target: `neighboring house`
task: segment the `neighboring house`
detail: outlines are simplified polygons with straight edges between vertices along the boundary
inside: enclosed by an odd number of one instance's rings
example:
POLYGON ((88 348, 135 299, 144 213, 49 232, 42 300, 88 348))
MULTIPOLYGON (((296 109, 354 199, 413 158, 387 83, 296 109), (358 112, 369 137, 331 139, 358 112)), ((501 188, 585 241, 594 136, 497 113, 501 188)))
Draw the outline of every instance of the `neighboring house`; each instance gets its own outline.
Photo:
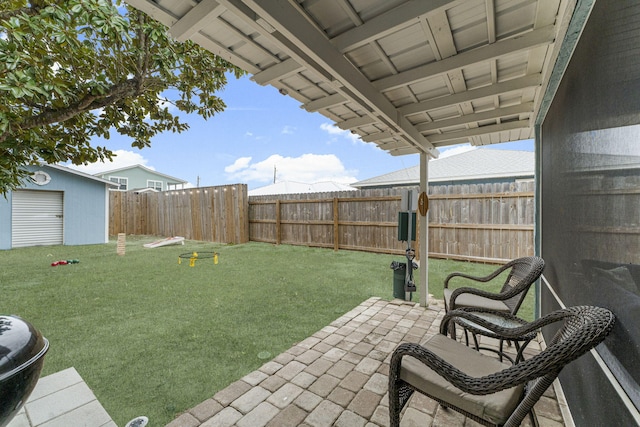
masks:
POLYGON ((331 181, 312 183, 313 184, 290 181, 283 181, 247 191, 249 196, 275 195, 282 194, 320 193, 325 192, 348 191, 355 191, 357 189, 349 185, 331 181))
POLYGON ((158 172, 138 164, 95 174, 95 176, 108 180, 117 184, 117 187, 113 190, 123 191, 140 190, 150 188, 159 191, 164 191, 174 189, 183 188, 187 181, 158 172))
POLYGON ((56 165, 43 165, 38 167, 29 165, 25 168, 33 172, 30 178, 24 180, 19 189, 7 192, 6 197, 0 198, 0 249, 9 249, 19 247, 45 245, 69 245, 102 244, 108 242, 108 221, 109 215, 108 190, 113 184, 106 180, 68 168, 56 165))
MULTIPOLYGON (((493 183, 513 182, 523 180, 533 180, 535 167, 535 152, 508 150, 501 150, 482 148, 477 148, 462 153, 431 160, 428 165, 428 181, 430 186, 439 185, 493 183)), ((419 165, 408 168, 371 178, 351 184, 359 189, 388 188, 418 186, 420 181, 420 174, 419 165)))

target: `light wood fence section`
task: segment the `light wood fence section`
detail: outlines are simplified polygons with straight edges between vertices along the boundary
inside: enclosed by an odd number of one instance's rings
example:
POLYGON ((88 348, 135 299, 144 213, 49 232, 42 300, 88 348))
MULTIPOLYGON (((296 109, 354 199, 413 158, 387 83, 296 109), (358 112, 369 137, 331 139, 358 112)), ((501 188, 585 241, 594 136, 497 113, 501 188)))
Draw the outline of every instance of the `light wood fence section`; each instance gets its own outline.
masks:
MULTIPOLYGON (((112 192, 110 198, 110 235, 114 236, 120 233, 165 236, 182 236, 188 239, 227 243, 243 243, 251 240, 271 243, 300 245, 404 255, 407 244, 397 240, 397 222, 404 189, 383 189, 333 193, 323 193, 248 197, 246 184, 212 187, 154 193, 134 193, 112 192)), ((429 256, 434 257, 487 262, 500 262, 534 253, 534 182, 523 183, 431 186, 429 198, 429 256)), ((419 256, 418 238, 413 247, 419 256)))
POLYGON ((350 192, 305 194, 266 196, 251 196, 249 202, 249 225, 251 240, 280 244, 281 243, 331 248, 335 250, 344 249, 386 253, 404 254, 406 246, 397 240, 397 219, 401 203, 401 191, 388 190, 369 190, 350 192))
MULTIPOLYGON (((266 242, 294 244, 395 254, 404 254, 407 244, 397 241, 397 224, 398 212, 402 210, 401 197, 406 190, 398 189, 388 189, 320 194, 307 194, 249 197, 249 218, 250 240, 266 242)), ((429 233, 429 256, 436 257, 491 262, 499 262, 523 256, 534 255, 533 227, 534 221, 534 182, 440 186, 430 186, 429 233)), ((420 249, 417 242, 412 245, 419 255, 420 249)))
POLYGON ((519 183, 485 184, 446 186, 435 186, 430 188, 429 231, 429 242, 430 256, 469 260, 499 261, 534 255, 534 182, 528 181, 519 183))
POLYGON ((113 236, 122 233, 139 235, 172 236, 181 236, 188 239, 227 243, 245 243, 249 241, 248 213, 248 200, 246 183, 226 186, 207 187, 154 193, 150 192, 142 193, 111 191, 110 196, 110 219, 109 234, 113 236))

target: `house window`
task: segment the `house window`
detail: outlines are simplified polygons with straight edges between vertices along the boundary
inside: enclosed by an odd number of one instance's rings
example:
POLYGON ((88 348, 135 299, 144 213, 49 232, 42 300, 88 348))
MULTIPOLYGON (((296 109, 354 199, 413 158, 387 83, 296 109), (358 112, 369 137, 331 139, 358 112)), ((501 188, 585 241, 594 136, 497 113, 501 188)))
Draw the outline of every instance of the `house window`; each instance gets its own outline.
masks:
POLYGON ((128 178, 124 177, 116 177, 110 176, 109 179, 110 181, 118 184, 118 187, 115 189, 121 191, 126 191, 128 188, 128 178))
POLYGON ((158 191, 162 191, 163 189, 163 185, 162 181, 148 180, 147 181, 147 187, 150 188, 154 189, 158 191))

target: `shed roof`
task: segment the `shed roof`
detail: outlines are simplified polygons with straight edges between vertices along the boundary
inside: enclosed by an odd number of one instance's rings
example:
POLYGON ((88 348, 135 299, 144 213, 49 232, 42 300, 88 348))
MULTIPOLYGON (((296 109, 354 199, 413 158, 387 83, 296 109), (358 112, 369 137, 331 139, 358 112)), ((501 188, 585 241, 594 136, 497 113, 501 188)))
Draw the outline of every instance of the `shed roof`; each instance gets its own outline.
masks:
POLYGON ((117 184, 108 180, 106 180, 100 177, 89 174, 70 168, 61 165, 53 164, 43 164, 42 167, 47 167, 55 169, 87 179, 96 181, 101 182, 110 186, 116 186, 117 184))
POLYGON ((573 0, 202 0, 125 0, 167 26, 171 34, 179 41, 191 40, 249 72, 258 84, 275 86, 282 94, 296 98, 307 111, 322 113, 342 129, 349 130, 393 155, 424 153, 437 157, 439 147, 469 142, 476 146, 533 138, 536 119, 545 106, 545 94, 552 91, 557 78, 553 70, 561 50, 574 10, 591 7, 573 0))
MULTIPOLYGON (((428 171, 430 184, 445 181, 478 180, 512 177, 517 178, 533 177, 535 169, 535 154, 529 151, 501 150, 482 148, 477 148, 465 152, 436 159, 430 161, 428 171)), ((420 183, 420 174, 419 165, 407 168, 357 182, 350 185, 359 188, 416 184, 420 183)))

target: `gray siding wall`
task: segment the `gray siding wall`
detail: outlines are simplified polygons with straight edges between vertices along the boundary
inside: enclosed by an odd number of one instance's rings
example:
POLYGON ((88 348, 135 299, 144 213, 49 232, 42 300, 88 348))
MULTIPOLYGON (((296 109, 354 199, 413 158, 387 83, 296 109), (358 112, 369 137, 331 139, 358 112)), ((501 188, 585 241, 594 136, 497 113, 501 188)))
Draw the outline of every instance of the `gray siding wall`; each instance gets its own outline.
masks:
POLYGON ((99 176, 109 181, 111 177, 128 178, 128 186, 127 190, 140 189, 146 188, 148 180, 158 181, 162 182, 162 190, 165 191, 168 189, 168 185, 177 185, 182 184, 172 180, 168 180, 165 176, 155 174, 139 168, 133 168, 125 170, 104 173, 99 176))

